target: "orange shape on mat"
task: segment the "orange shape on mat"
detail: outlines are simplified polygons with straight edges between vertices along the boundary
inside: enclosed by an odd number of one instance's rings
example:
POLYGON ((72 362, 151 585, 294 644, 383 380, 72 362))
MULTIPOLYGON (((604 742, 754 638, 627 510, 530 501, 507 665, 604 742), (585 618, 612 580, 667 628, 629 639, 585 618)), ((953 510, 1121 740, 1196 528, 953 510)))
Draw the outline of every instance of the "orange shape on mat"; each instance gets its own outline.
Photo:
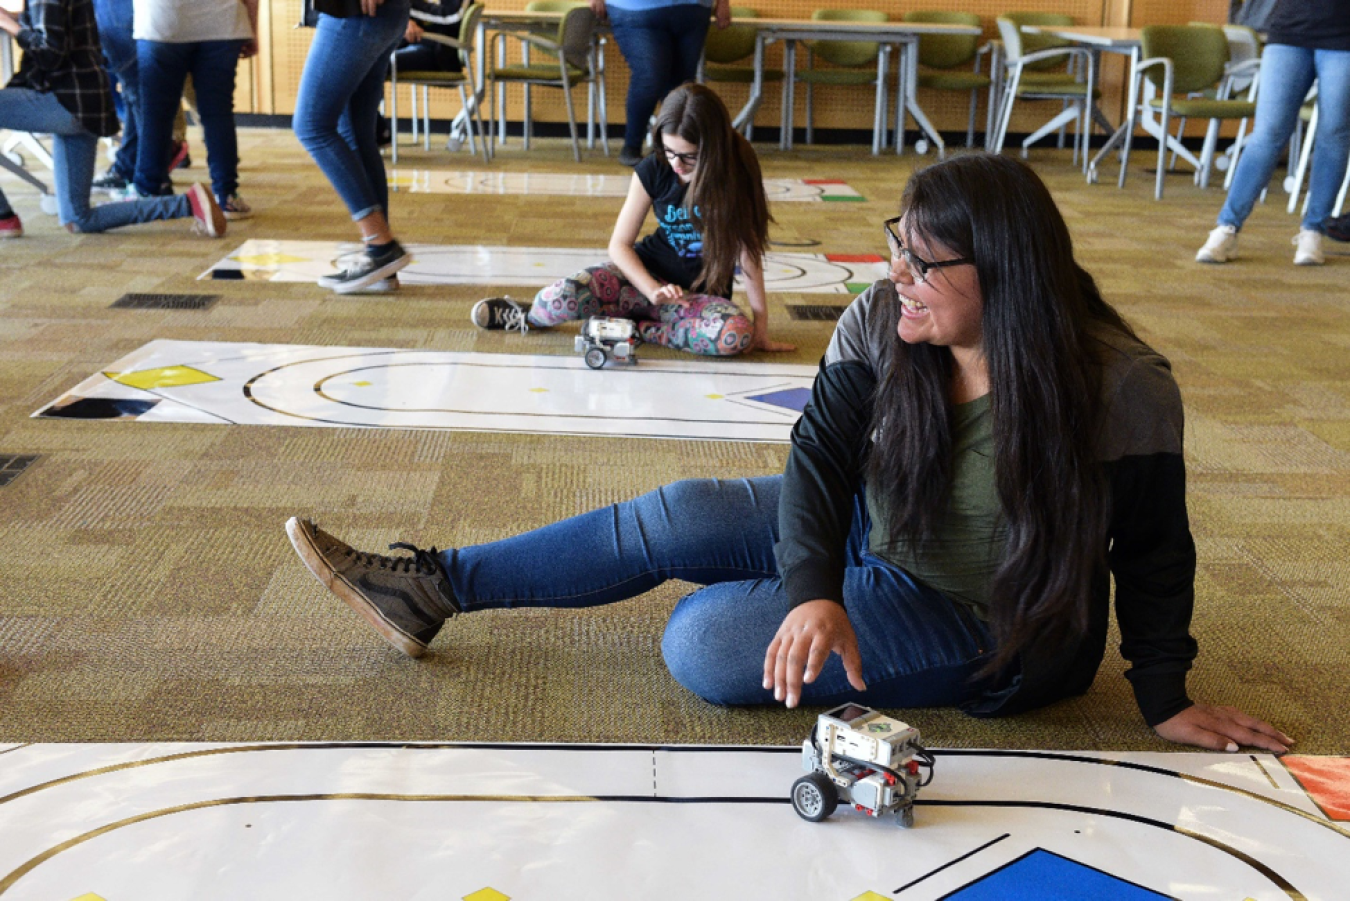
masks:
POLYGON ((1330 820, 1337 821, 1350 821, 1350 757, 1322 757, 1285 755, 1281 761, 1330 820))

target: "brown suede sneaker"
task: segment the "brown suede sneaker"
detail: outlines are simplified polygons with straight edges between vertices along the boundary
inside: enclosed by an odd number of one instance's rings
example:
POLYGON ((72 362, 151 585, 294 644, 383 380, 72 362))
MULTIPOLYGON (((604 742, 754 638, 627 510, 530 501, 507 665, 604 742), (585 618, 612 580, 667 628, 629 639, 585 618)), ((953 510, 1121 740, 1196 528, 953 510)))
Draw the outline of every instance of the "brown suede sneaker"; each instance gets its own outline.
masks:
POLYGON ((410 657, 421 657, 445 620, 459 612, 452 589, 444 573, 435 548, 428 551, 403 544, 394 544, 389 547, 412 550, 415 556, 394 558, 357 551, 317 527, 313 522, 292 517, 286 524, 286 531, 292 545, 308 569, 327 587, 356 611, 392 645, 410 657))

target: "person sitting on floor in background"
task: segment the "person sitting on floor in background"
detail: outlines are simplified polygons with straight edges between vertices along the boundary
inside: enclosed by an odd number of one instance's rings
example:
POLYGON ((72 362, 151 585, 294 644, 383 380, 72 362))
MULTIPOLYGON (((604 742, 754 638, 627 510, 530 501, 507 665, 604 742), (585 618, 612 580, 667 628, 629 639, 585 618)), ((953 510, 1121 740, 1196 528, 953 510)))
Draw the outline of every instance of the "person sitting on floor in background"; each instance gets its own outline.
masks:
POLYGON ((207 153, 207 166, 216 198, 229 220, 247 219, 254 213, 239 193, 239 151, 233 104, 238 63, 257 54, 257 0, 136 0, 134 32, 137 46, 141 109, 135 178, 127 192, 144 197, 173 193, 169 177, 176 144, 173 138, 174 121, 181 108, 187 76, 191 75, 207 153))
POLYGON ((636 321, 642 341, 703 355, 730 355, 752 350, 789 351, 795 348, 769 339, 763 260, 770 218, 759 165, 751 144, 733 129, 725 105, 713 90, 691 82, 666 96, 652 133, 655 150, 638 165, 608 245, 611 262, 590 267, 539 291, 528 313, 509 298, 487 298, 475 304, 471 319, 481 328, 526 330, 593 316, 623 317, 636 321), (738 263, 754 318, 747 316, 730 300, 738 263), (638 242, 646 215, 654 209, 658 230, 638 242))
MULTIPOLYGON (((60 222, 72 233, 100 232, 115 227, 164 219, 193 217, 196 231, 217 238, 225 234, 225 218, 215 198, 202 185, 194 185, 183 195, 114 203, 91 208, 89 201, 99 138, 116 134, 118 129, 110 84, 102 62, 102 54, 91 0, 29 0, 18 19, 0 8, 0 28, 13 37, 24 52, 19 70, 0 94, 0 128, 53 135, 55 167, 54 175, 60 222)), ((22 224, 0 190, 0 238, 20 237, 23 233, 22 224)))
POLYGON ((667 624, 661 651, 674 678, 703 699, 725 705, 862 703, 876 707, 957 706, 976 716, 1004 716, 1086 692, 1103 660, 1114 576, 1116 616, 1135 698, 1147 724, 1166 740, 1232 752, 1244 745, 1283 753, 1292 740, 1271 725, 1235 709, 1192 702, 1185 683, 1198 647, 1189 633, 1197 558, 1186 509, 1182 401, 1167 361, 1137 337, 1074 259, 1069 231, 1043 181, 1019 161, 980 152, 934 164, 909 179, 898 216, 884 224, 892 276, 862 292, 840 319, 793 437, 782 476, 688 480, 514 537, 441 552, 398 543, 413 556, 391 557, 359 552, 305 519, 285 524, 292 546, 312 573, 405 655, 420 656, 448 618, 487 609, 535 607, 579 608, 630 599, 672 578, 703 585, 679 601, 667 624))

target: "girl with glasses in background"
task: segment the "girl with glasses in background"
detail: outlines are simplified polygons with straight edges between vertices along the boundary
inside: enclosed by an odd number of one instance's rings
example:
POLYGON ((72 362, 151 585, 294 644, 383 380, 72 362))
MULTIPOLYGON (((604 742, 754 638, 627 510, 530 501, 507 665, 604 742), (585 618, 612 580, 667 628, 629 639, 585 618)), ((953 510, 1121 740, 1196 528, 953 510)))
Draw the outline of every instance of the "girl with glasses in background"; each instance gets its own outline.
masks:
POLYGON ((590 267, 540 290, 528 312, 510 298, 488 298, 476 303, 471 316, 479 328, 529 330, 594 316, 634 319, 642 341, 698 354, 724 356, 752 350, 789 351, 795 347, 770 340, 762 266, 770 218, 758 161, 751 145, 732 128, 730 116, 718 95, 700 84, 686 84, 672 91, 664 101, 652 133, 654 151, 638 164, 609 243, 610 262, 590 267), (751 311, 749 317, 731 299, 738 264, 751 311), (639 241, 639 234, 648 212, 654 210, 659 228, 639 241))
POLYGON ((1007 716, 1087 692, 1104 658, 1113 596, 1126 672, 1145 723, 1167 740, 1234 753, 1241 745, 1282 753, 1293 741, 1273 726, 1234 708, 1194 702, 1186 678, 1198 650, 1190 631, 1197 560, 1186 507, 1182 401, 1167 360, 1138 339, 1075 260, 1069 231, 1044 184, 1026 165, 1000 156, 973 153, 934 165, 913 175, 885 238, 892 248, 891 277, 872 284, 843 313, 823 360, 782 475, 684 480, 624 502, 505 539, 441 552, 397 544, 414 554, 393 558, 358 552, 307 520, 291 519, 286 530, 304 564, 396 648, 419 657, 450 616, 523 607, 579 608, 623 601, 675 578, 701 585, 677 603, 665 628, 661 649, 672 676, 693 693, 721 705, 864 703, 876 707, 954 706, 980 717, 1007 716))

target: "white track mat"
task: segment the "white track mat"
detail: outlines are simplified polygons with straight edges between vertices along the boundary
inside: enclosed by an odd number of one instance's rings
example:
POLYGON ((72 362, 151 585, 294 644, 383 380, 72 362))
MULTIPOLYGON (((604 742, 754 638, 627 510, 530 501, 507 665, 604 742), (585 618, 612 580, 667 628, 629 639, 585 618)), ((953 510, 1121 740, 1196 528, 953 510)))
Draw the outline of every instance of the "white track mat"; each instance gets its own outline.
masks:
MULTIPOLYGON (((403 285, 468 285, 523 286, 531 288, 530 294, 554 281, 608 260, 605 249, 546 248, 458 245, 407 245, 414 261, 398 274, 403 285)), ((253 280, 283 282, 312 282, 339 269, 344 258, 361 250, 360 244, 307 241, 250 240, 199 277, 203 279, 253 280)), ((856 294, 887 275, 888 262, 877 254, 825 254, 772 251, 765 256, 764 275, 768 292, 856 294)))
POLYGON ((155 340, 115 362, 32 415, 39 417, 231 424, 424 429, 747 441, 785 443, 810 393, 815 366, 702 360, 641 360, 637 364, 610 363, 602 370, 590 370, 580 356, 537 356, 408 350, 155 340))
MULTIPOLYGON (((633 176, 629 174, 582 174, 511 172, 489 172, 417 169, 396 167, 389 171, 388 181, 391 191, 408 193, 513 195, 539 195, 620 198, 626 197, 633 176)), ((763 185, 769 201, 806 202, 858 202, 866 199, 844 181, 836 179, 804 179, 766 178, 763 185)))
MULTIPOLYGON (((0 897, 5 901, 257 901, 411 899, 430 901, 662 901, 763 899, 845 901, 1343 901, 1350 830, 1327 817, 1300 785, 1291 766, 1272 757, 1205 754, 1081 754, 1005 751, 937 751, 934 782, 920 791, 912 830, 844 808, 818 825, 797 818, 787 800, 801 768, 798 748, 321 743, 245 745, 0 745, 0 897)), ((1346 758, 1302 758, 1339 764, 1346 775, 1346 758)))

